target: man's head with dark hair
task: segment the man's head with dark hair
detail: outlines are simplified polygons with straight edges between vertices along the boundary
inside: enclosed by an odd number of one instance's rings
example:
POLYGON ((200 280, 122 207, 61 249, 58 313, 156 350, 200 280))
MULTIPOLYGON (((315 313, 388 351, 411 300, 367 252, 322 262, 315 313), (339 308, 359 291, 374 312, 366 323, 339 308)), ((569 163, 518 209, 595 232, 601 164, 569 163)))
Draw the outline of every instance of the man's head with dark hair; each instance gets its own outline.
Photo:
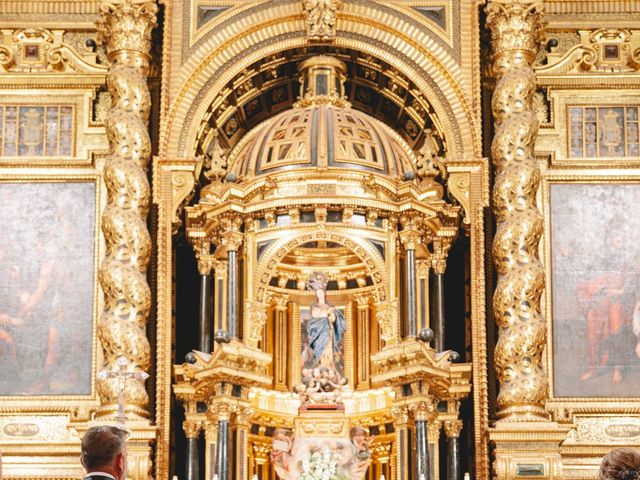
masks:
POLYGON ((126 439, 130 433, 126 430, 118 427, 105 425, 92 427, 86 432, 82 439, 81 450, 81 462, 88 473, 95 472, 103 472, 111 474, 118 480, 123 480, 126 476, 126 439))

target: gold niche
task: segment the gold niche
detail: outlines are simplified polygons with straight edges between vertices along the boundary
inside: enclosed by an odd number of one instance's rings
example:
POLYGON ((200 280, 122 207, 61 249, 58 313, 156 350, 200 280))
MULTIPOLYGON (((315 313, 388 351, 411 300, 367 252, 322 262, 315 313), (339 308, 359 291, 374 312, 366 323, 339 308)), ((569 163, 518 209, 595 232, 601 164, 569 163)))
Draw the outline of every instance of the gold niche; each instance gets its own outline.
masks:
MULTIPOLYGON (((214 353, 196 352, 193 364, 176 365, 175 393, 185 405, 187 427, 191 433, 197 424, 207 433, 206 442, 216 443, 216 425, 224 416, 239 435, 250 423, 255 431, 241 433, 250 454, 238 469, 250 476, 265 471, 271 444, 266 429, 289 428, 301 435, 345 435, 353 425, 380 431, 372 445, 374 467, 389 478, 406 478, 405 450, 416 420, 429 422, 429 431, 436 439, 442 427, 457 422, 459 402, 470 393, 471 364, 452 364, 449 352, 436 353, 429 345, 406 333, 403 302, 398 301, 406 252, 413 251, 422 272, 444 239, 450 244, 461 221, 462 209, 445 201, 441 184, 418 167, 419 159, 402 138, 388 126, 351 107, 344 97, 345 64, 334 58, 319 55, 301 63, 301 95, 293 108, 277 115, 247 133, 226 157, 218 153, 196 204, 186 208, 185 229, 198 258, 200 273, 214 277, 216 292, 213 320, 215 332, 234 332, 229 309, 238 309, 237 334, 214 345, 214 353), (343 408, 329 415, 299 411, 300 398, 291 391, 302 379, 303 324, 315 295, 306 288, 309 276, 318 272, 325 276, 328 300, 343 313, 347 328, 342 345, 345 377, 349 380, 342 393, 343 408), (232 270, 238 273, 238 301, 235 305, 228 289, 232 270), (406 422, 396 425, 395 409, 405 412, 406 422), (199 402, 207 405, 206 413, 197 407, 199 402), (439 404, 448 405, 444 411, 435 407, 439 404)), ((428 298, 428 276, 419 284, 428 298)), ((206 478, 215 474, 208 457, 206 478)), ((419 318, 418 325, 429 325, 428 318, 419 318)), ((437 457, 438 442, 431 443, 437 457)))

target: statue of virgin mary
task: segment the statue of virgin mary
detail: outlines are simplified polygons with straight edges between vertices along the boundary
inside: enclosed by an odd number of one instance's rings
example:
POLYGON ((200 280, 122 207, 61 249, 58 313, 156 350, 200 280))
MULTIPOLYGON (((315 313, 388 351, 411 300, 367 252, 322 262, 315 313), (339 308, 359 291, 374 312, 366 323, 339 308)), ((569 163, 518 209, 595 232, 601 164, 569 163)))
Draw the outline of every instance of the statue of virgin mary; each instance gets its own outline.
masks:
POLYGON ((315 273, 307 283, 307 287, 315 292, 316 300, 310 307, 310 317, 306 323, 307 343, 309 351, 304 360, 304 369, 321 369, 325 367, 330 371, 338 373, 339 377, 343 377, 343 367, 341 346, 346 328, 346 322, 342 312, 326 301, 326 292, 327 278, 323 273, 315 273))

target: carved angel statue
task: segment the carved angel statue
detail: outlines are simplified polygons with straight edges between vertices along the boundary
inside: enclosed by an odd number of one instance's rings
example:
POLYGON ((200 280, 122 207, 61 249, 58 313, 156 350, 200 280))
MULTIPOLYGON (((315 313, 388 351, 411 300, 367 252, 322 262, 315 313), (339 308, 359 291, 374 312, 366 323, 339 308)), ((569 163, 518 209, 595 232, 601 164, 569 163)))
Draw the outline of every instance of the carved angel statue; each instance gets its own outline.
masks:
POLYGON ((367 470, 371 462, 371 458, 370 445, 373 440, 366 428, 355 426, 350 429, 350 439, 354 453, 349 465, 349 470, 352 480, 359 480, 364 478, 367 470))
POLYGON ((284 479, 288 479, 295 475, 295 469, 293 468, 292 453, 294 438, 293 432, 287 429, 279 428, 274 430, 272 441, 272 452, 270 456, 272 464, 279 478, 284 479))
POLYGON ((336 14, 341 4, 340 0, 304 0, 303 6, 307 17, 308 32, 311 37, 323 38, 324 37, 331 37, 335 35, 336 14))

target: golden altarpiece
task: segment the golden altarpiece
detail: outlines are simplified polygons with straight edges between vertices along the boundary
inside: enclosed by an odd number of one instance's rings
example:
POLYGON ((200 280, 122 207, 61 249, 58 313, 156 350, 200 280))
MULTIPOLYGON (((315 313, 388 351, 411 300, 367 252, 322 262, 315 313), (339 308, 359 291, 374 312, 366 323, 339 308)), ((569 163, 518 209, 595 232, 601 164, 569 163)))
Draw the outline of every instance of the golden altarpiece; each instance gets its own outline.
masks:
POLYGON ((402 480, 479 478, 592 478, 603 454, 615 445, 636 445, 640 437, 637 337, 640 316, 636 205, 640 201, 639 130, 640 5, 612 0, 269 0, 52 0, 34 1, 0 0, 0 399, 0 447, 3 476, 10 479, 63 479, 80 477, 79 439, 90 424, 124 422, 133 434, 128 441, 130 478, 291 479, 319 458, 341 466, 343 478, 402 480), (458 261, 463 275, 446 277, 458 261))

